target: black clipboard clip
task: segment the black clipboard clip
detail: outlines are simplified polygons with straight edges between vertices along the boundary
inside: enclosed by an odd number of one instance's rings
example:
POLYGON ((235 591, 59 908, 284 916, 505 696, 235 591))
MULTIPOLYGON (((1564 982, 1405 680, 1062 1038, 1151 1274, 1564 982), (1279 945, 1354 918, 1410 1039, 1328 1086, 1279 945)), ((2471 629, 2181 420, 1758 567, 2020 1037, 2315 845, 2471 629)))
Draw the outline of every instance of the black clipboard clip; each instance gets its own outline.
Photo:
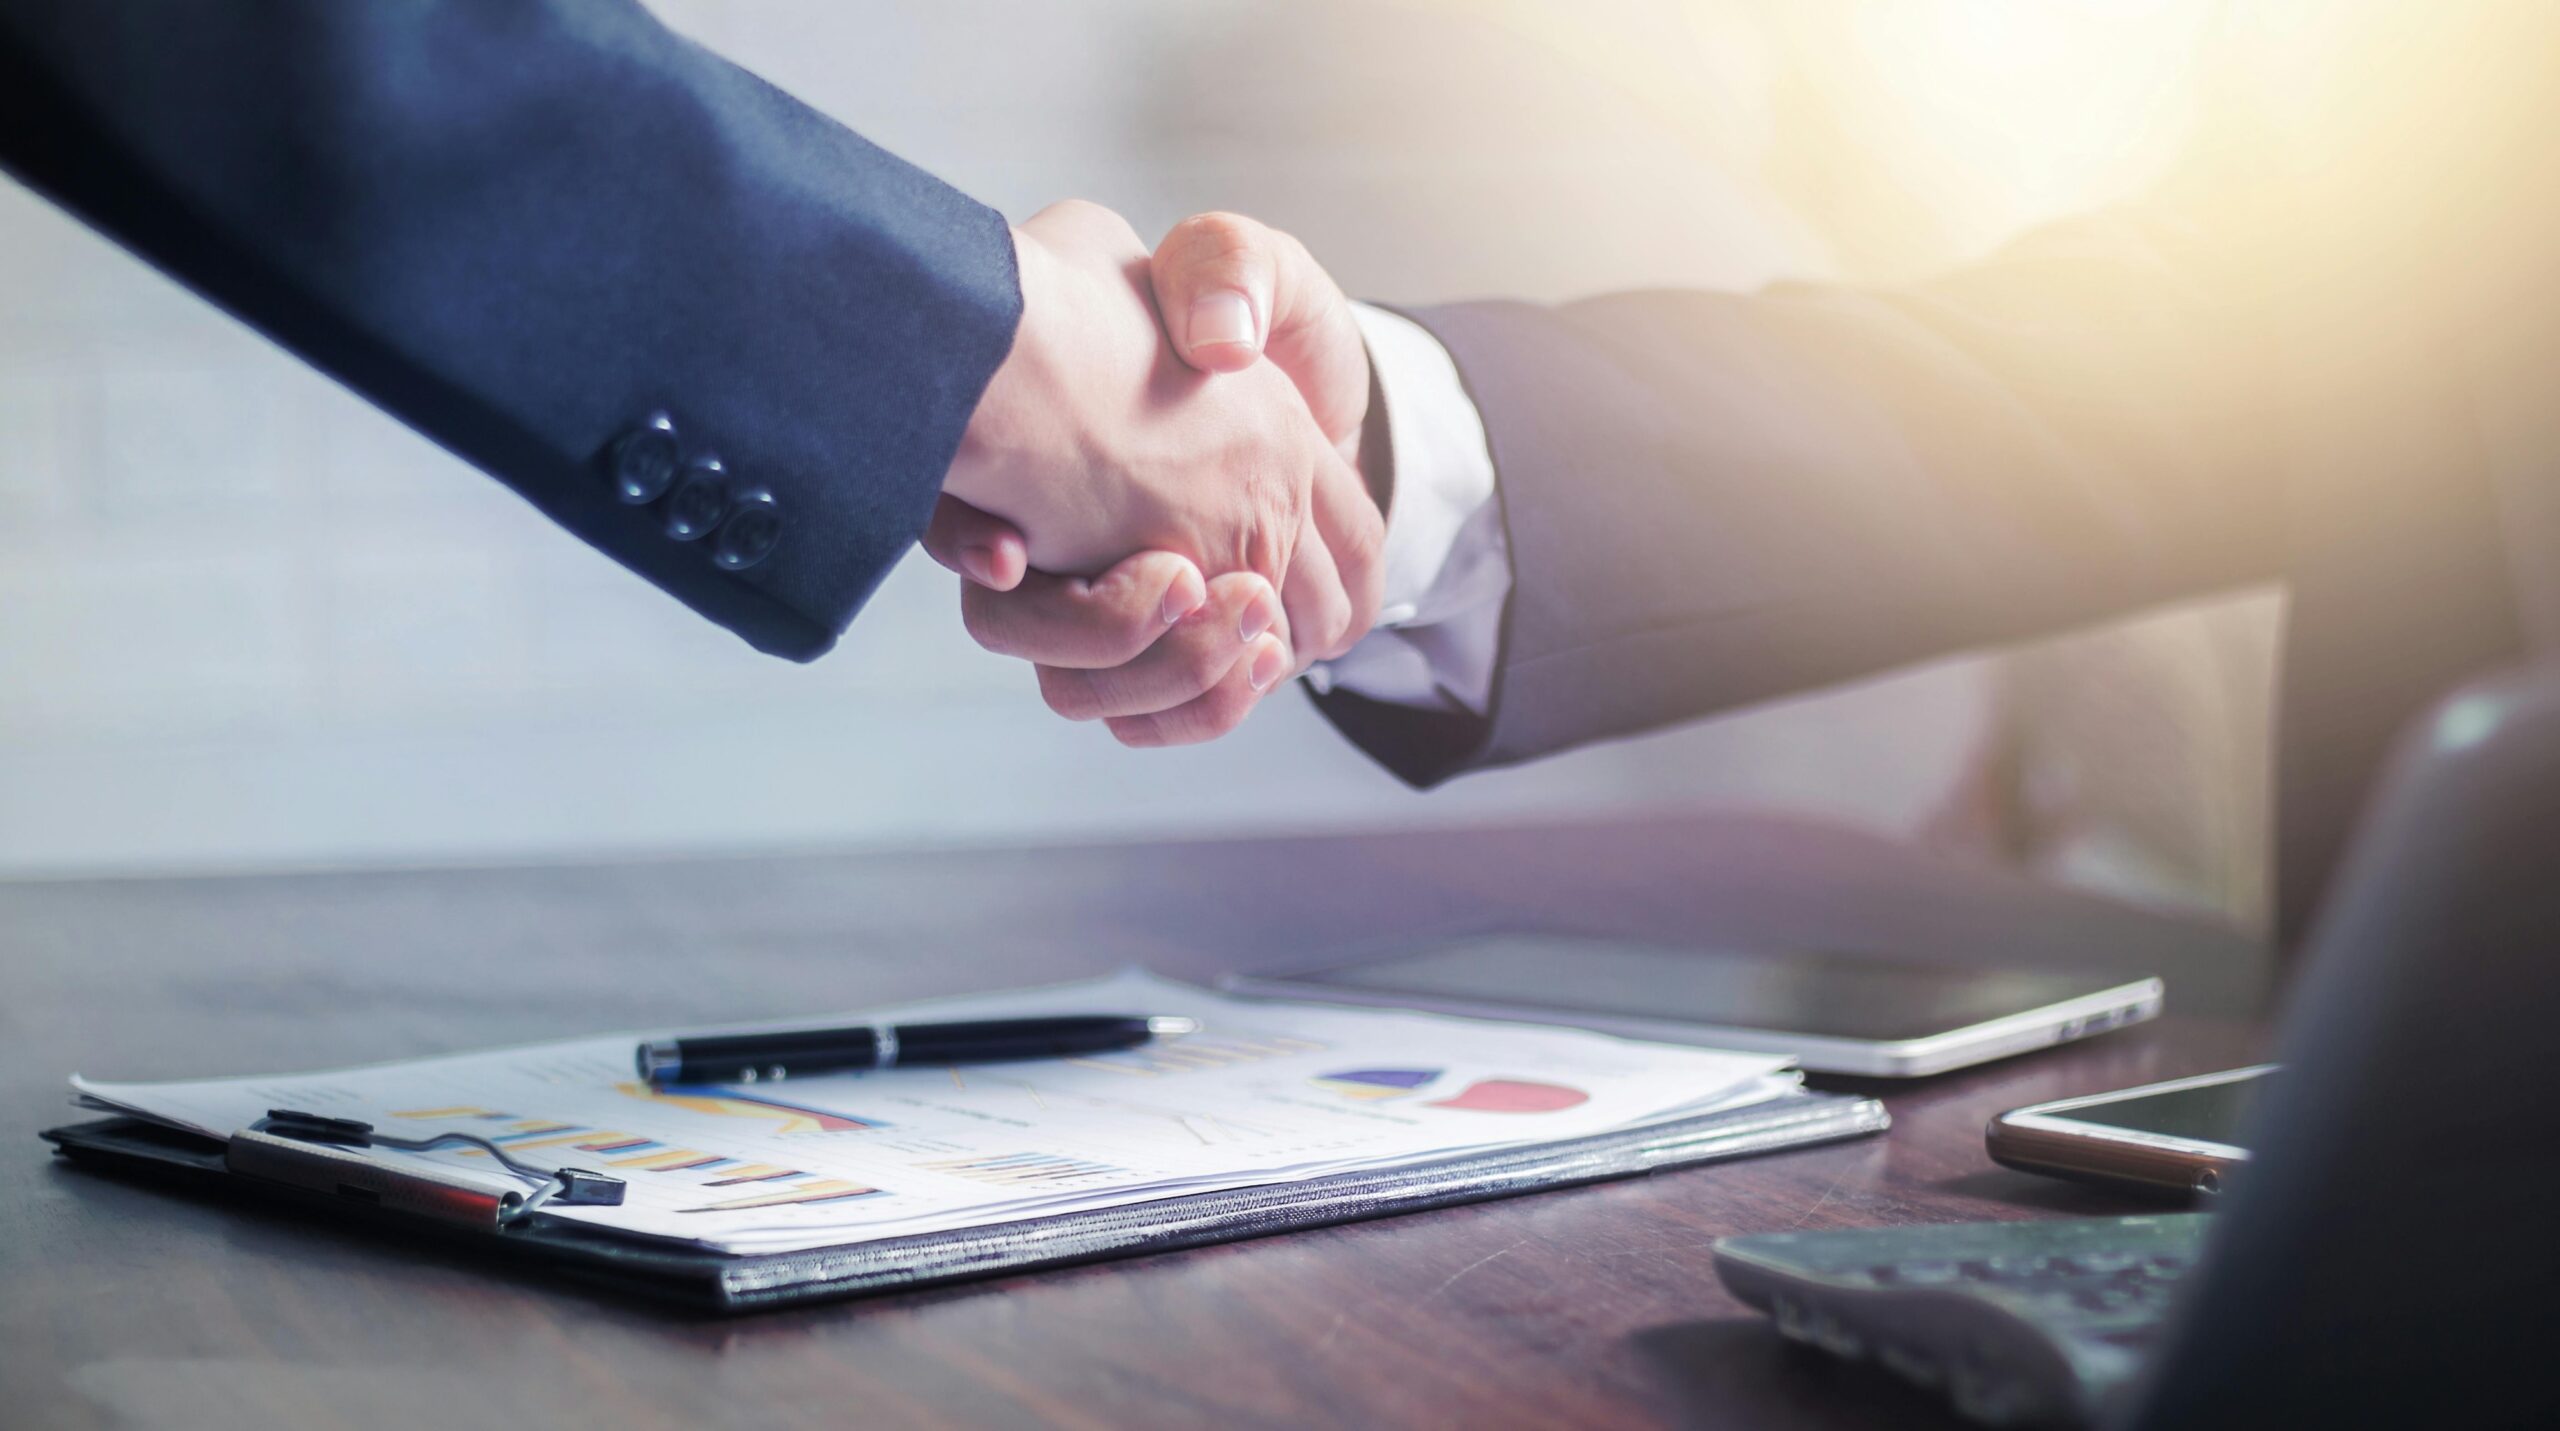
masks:
POLYGON ((575 1168, 543 1169, 516 1160, 502 1146, 475 1135, 451 1131, 413 1140, 381 1133, 366 1122, 275 1108, 266 1117, 228 1139, 224 1161, 231 1171, 341 1197, 355 1202, 495 1232, 551 1205, 620 1205, 628 1186, 617 1177, 575 1168), (500 1167, 533 1185, 528 1191, 495 1192, 472 1180, 425 1169, 387 1166, 361 1154, 374 1147, 420 1152, 450 1146, 476 1147, 490 1155, 500 1167))

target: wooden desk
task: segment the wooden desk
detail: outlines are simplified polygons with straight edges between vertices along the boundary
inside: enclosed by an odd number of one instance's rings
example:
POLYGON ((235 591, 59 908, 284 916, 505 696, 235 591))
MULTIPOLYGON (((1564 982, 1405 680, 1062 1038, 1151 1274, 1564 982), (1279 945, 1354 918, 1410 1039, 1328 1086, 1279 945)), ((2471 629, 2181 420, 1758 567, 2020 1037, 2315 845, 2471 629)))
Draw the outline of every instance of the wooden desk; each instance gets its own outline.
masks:
POLYGON ((2126 1210, 2118 1198, 1995 1169, 1980 1151, 1985 1119, 2024 1102, 2226 1067, 2253 1056, 2262 956, 2231 931, 2072 897, 1984 868, 1786 822, 1664 823, 1087 849, 0 887, 0 1424, 17 1427, 693 1428, 711 1426, 1546 1425, 1927 1426, 1937 1407, 1874 1375, 1790 1353, 1713 1282, 1707 1244, 1728 1232, 2126 1210), (1884 1138, 1594 1187, 1087 1268, 726 1321, 693 1320, 53 1165, 34 1132, 70 1118, 60 1079, 73 1070, 135 1079, 323 1066, 656 1022, 733 1019, 1079 976, 1138 960, 1179 976, 1284 964, 1317 949, 1508 922, 1681 937, 1869 945, 1943 958, 1992 955, 2167 974, 2174 1016, 2162 1024, 1886 1094, 1898 1126, 1884 1138))

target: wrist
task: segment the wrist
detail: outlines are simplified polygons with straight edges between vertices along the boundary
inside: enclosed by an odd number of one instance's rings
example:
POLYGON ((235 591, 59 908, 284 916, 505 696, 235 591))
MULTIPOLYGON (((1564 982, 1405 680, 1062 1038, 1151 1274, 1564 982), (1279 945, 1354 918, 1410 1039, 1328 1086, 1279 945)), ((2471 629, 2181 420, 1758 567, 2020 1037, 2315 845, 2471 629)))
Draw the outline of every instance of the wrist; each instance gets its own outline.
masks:
POLYGON ((1390 425, 1386 412, 1382 382, 1373 356, 1364 352, 1364 364, 1368 377, 1368 397, 1356 446, 1355 464, 1382 518, 1391 513, 1396 477, 1390 425))
POLYGON ((1039 466, 1031 456, 1057 421, 1057 407, 1040 399, 1052 386, 1052 328, 1056 322, 1057 258, 1037 238, 1012 228, 1022 312, 1008 354, 987 382, 946 473, 943 491, 975 507, 1018 522, 1029 482, 1039 466))

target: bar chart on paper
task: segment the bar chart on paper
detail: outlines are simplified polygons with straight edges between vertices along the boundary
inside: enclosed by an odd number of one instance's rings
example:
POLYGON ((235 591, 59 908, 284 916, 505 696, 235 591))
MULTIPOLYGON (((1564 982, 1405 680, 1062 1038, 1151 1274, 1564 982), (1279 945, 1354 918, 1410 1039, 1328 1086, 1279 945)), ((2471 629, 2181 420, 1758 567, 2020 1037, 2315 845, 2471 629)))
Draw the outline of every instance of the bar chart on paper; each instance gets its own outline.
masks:
POLYGON ((1405 1097, 1437 1080, 1443 1071, 1436 1069, 1386 1068, 1341 1070, 1320 1075, 1313 1081, 1320 1087, 1340 1096, 1362 1101, 1376 1101, 1405 1097))
POLYGON ((1106 1163, 1049 1152, 1023 1152, 978 1158, 942 1160, 919 1165, 926 1169, 993 1185, 1008 1186, 1062 1182, 1082 1178, 1118 1175, 1128 1170, 1106 1163))

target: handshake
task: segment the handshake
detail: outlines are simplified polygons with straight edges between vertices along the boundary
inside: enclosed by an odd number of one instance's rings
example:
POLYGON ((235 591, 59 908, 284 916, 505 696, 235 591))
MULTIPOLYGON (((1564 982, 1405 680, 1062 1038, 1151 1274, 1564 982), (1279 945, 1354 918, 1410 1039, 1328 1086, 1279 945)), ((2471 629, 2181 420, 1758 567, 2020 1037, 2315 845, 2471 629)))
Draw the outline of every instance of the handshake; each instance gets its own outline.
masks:
POLYGON ((1372 389, 1368 358, 1347 300, 1293 239, 1231 215, 1206 214, 1178 224, 1151 256, 1125 219, 1098 205, 1073 201, 1048 208, 1013 230, 1024 309, 1009 355, 988 383, 951 464, 924 545, 937 561, 962 575, 963 620, 981 646, 1034 663, 1045 703, 1068 720, 1101 720, 1124 745, 1147 747, 1205 742, 1232 729, 1284 678, 1351 649, 1376 619, 1383 579, 1384 516, 1369 480, 1382 477, 1383 451, 1363 451, 1372 389))

